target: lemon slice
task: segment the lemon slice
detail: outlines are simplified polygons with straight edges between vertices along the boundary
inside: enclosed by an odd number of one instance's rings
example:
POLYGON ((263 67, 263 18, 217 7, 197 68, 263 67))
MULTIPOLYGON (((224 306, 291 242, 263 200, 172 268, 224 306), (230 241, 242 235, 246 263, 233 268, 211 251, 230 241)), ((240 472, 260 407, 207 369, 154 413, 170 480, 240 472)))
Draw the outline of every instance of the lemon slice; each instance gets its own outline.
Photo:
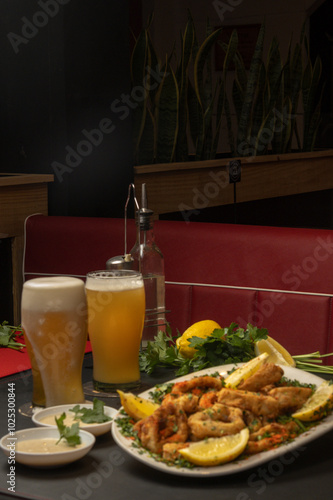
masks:
POLYGON ((225 378, 224 383, 225 383, 225 387, 230 388, 235 388, 242 382, 251 376, 266 362, 269 357, 269 353, 263 352, 262 354, 252 359, 237 369, 225 378))
POLYGON ((272 338, 268 336, 267 339, 259 340, 261 341, 256 342, 255 347, 255 353, 257 356, 265 352, 269 354, 269 358, 266 362, 274 363, 287 366, 295 367, 296 365, 295 361, 288 351, 280 344, 272 338))
POLYGON ((123 407, 127 414, 136 420, 140 420, 146 417, 151 415, 159 406, 159 405, 150 401, 135 395, 131 393, 125 393, 121 390, 117 390, 120 397, 121 403, 123 407))
POLYGON ((179 450, 179 453, 191 463, 202 466, 213 466, 222 464, 233 460, 239 456, 244 450, 247 444, 249 437, 249 431, 247 427, 237 434, 224 436, 219 438, 210 438, 197 442, 191 444, 186 448, 179 450))
POLYGON ((292 414, 292 417, 296 418, 302 421, 315 421, 321 419, 333 406, 333 384, 331 384, 327 381, 324 381, 316 390, 313 394, 299 410, 292 414))
POLYGON ((195 336, 205 338, 212 334, 215 329, 221 329, 220 325, 216 322, 212 320, 202 320, 191 325, 181 336, 177 338, 176 343, 177 346, 181 355, 187 358, 192 358, 196 352, 195 348, 189 347, 189 341, 191 337, 195 336))

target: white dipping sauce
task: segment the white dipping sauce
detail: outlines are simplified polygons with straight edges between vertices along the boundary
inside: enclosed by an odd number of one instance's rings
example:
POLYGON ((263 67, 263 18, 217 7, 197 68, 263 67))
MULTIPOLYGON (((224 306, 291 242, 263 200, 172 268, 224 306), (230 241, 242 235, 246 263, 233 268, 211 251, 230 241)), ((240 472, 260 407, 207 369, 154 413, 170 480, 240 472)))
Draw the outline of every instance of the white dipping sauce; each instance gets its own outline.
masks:
POLYGON ((58 439, 54 438, 45 438, 41 439, 30 439, 16 442, 16 449, 18 452, 39 453, 51 453, 68 451, 72 451, 73 449, 77 449, 83 446, 83 443, 73 446, 69 446, 67 442, 63 439, 57 444, 58 439))

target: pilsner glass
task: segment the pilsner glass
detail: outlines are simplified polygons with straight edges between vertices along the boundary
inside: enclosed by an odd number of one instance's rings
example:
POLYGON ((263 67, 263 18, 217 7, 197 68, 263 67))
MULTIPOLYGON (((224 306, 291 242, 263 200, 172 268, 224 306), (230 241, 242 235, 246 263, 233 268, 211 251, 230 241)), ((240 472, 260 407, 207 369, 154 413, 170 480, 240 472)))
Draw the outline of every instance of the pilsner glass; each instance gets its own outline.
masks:
POLYGON ((117 389, 123 389, 134 388, 140 384, 139 353, 145 314, 145 296, 143 280, 141 273, 129 270, 116 270, 114 271, 99 271, 88 273, 86 281, 86 289, 88 309, 88 331, 93 353, 93 386, 95 390, 111 392, 117 389))
POLYGON ((62 404, 82 403, 85 401, 82 384, 82 367, 87 337, 87 312, 84 282, 74 277, 52 277, 31 279, 24 283, 22 295, 22 326, 26 337, 31 346, 41 377, 45 395, 47 407, 62 404))
POLYGON ((45 397, 44 389, 41 374, 31 344, 25 332, 24 334, 24 339, 26 347, 27 352, 30 360, 32 373, 33 382, 32 405, 34 407, 45 407, 46 402, 45 397))

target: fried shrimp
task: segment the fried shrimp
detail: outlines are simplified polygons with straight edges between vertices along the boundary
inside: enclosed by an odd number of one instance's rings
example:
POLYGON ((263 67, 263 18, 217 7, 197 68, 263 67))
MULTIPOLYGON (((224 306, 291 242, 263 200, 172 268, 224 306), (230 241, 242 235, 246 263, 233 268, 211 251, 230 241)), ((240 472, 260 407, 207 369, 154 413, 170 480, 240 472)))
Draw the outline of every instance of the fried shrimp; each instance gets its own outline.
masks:
POLYGON ((268 385, 274 384, 280 381, 284 373, 283 369, 279 366, 275 365, 271 363, 266 363, 260 368, 251 376, 242 382, 238 387, 238 389, 243 390, 258 392, 263 388, 268 385))
POLYGON ((211 408, 197 412, 188 418, 188 424, 190 431, 190 436, 192 441, 198 441, 210 437, 220 437, 224 435, 229 435, 237 433, 246 426, 242 417, 242 411, 238 408, 229 407, 223 404, 216 403, 211 408))
POLYGON ((200 396, 205 392, 210 389, 219 390, 222 388, 222 381, 220 378, 209 376, 203 376, 201 377, 196 377, 190 380, 183 381, 181 382, 175 383, 171 391, 171 394, 180 394, 189 393, 195 394, 200 396))
POLYGON ((141 420, 134 425, 134 429, 137 433, 142 445, 149 450, 156 453, 161 453, 164 443, 182 443, 186 442, 188 435, 187 417, 184 411, 175 404, 170 402, 160 406, 152 415, 151 415, 141 420))
POLYGON ((246 449, 246 453, 251 454, 255 454, 263 451, 267 451, 290 439, 294 438, 297 434, 299 430, 297 424, 291 420, 288 424, 280 424, 276 422, 273 422, 264 426, 256 432, 251 433, 249 439, 246 449))

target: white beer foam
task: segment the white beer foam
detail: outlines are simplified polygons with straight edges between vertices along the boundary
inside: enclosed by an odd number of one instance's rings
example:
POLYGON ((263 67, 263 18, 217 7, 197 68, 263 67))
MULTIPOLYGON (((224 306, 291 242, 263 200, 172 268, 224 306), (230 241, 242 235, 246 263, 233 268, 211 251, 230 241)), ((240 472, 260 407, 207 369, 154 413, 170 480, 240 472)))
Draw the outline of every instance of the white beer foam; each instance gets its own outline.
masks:
POLYGON ((61 276, 49 277, 37 278, 26 281, 23 286, 22 299, 22 309, 45 311, 73 310, 85 302, 84 282, 77 278, 61 276))
POLYGON ((141 288, 144 286, 142 277, 140 274, 131 276, 125 276, 117 275, 111 276, 106 273, 90 276, 88 275, 86 279, 86 289, 97 291, 105 292, 110 291, 120 291, 131 290, 141 288))

